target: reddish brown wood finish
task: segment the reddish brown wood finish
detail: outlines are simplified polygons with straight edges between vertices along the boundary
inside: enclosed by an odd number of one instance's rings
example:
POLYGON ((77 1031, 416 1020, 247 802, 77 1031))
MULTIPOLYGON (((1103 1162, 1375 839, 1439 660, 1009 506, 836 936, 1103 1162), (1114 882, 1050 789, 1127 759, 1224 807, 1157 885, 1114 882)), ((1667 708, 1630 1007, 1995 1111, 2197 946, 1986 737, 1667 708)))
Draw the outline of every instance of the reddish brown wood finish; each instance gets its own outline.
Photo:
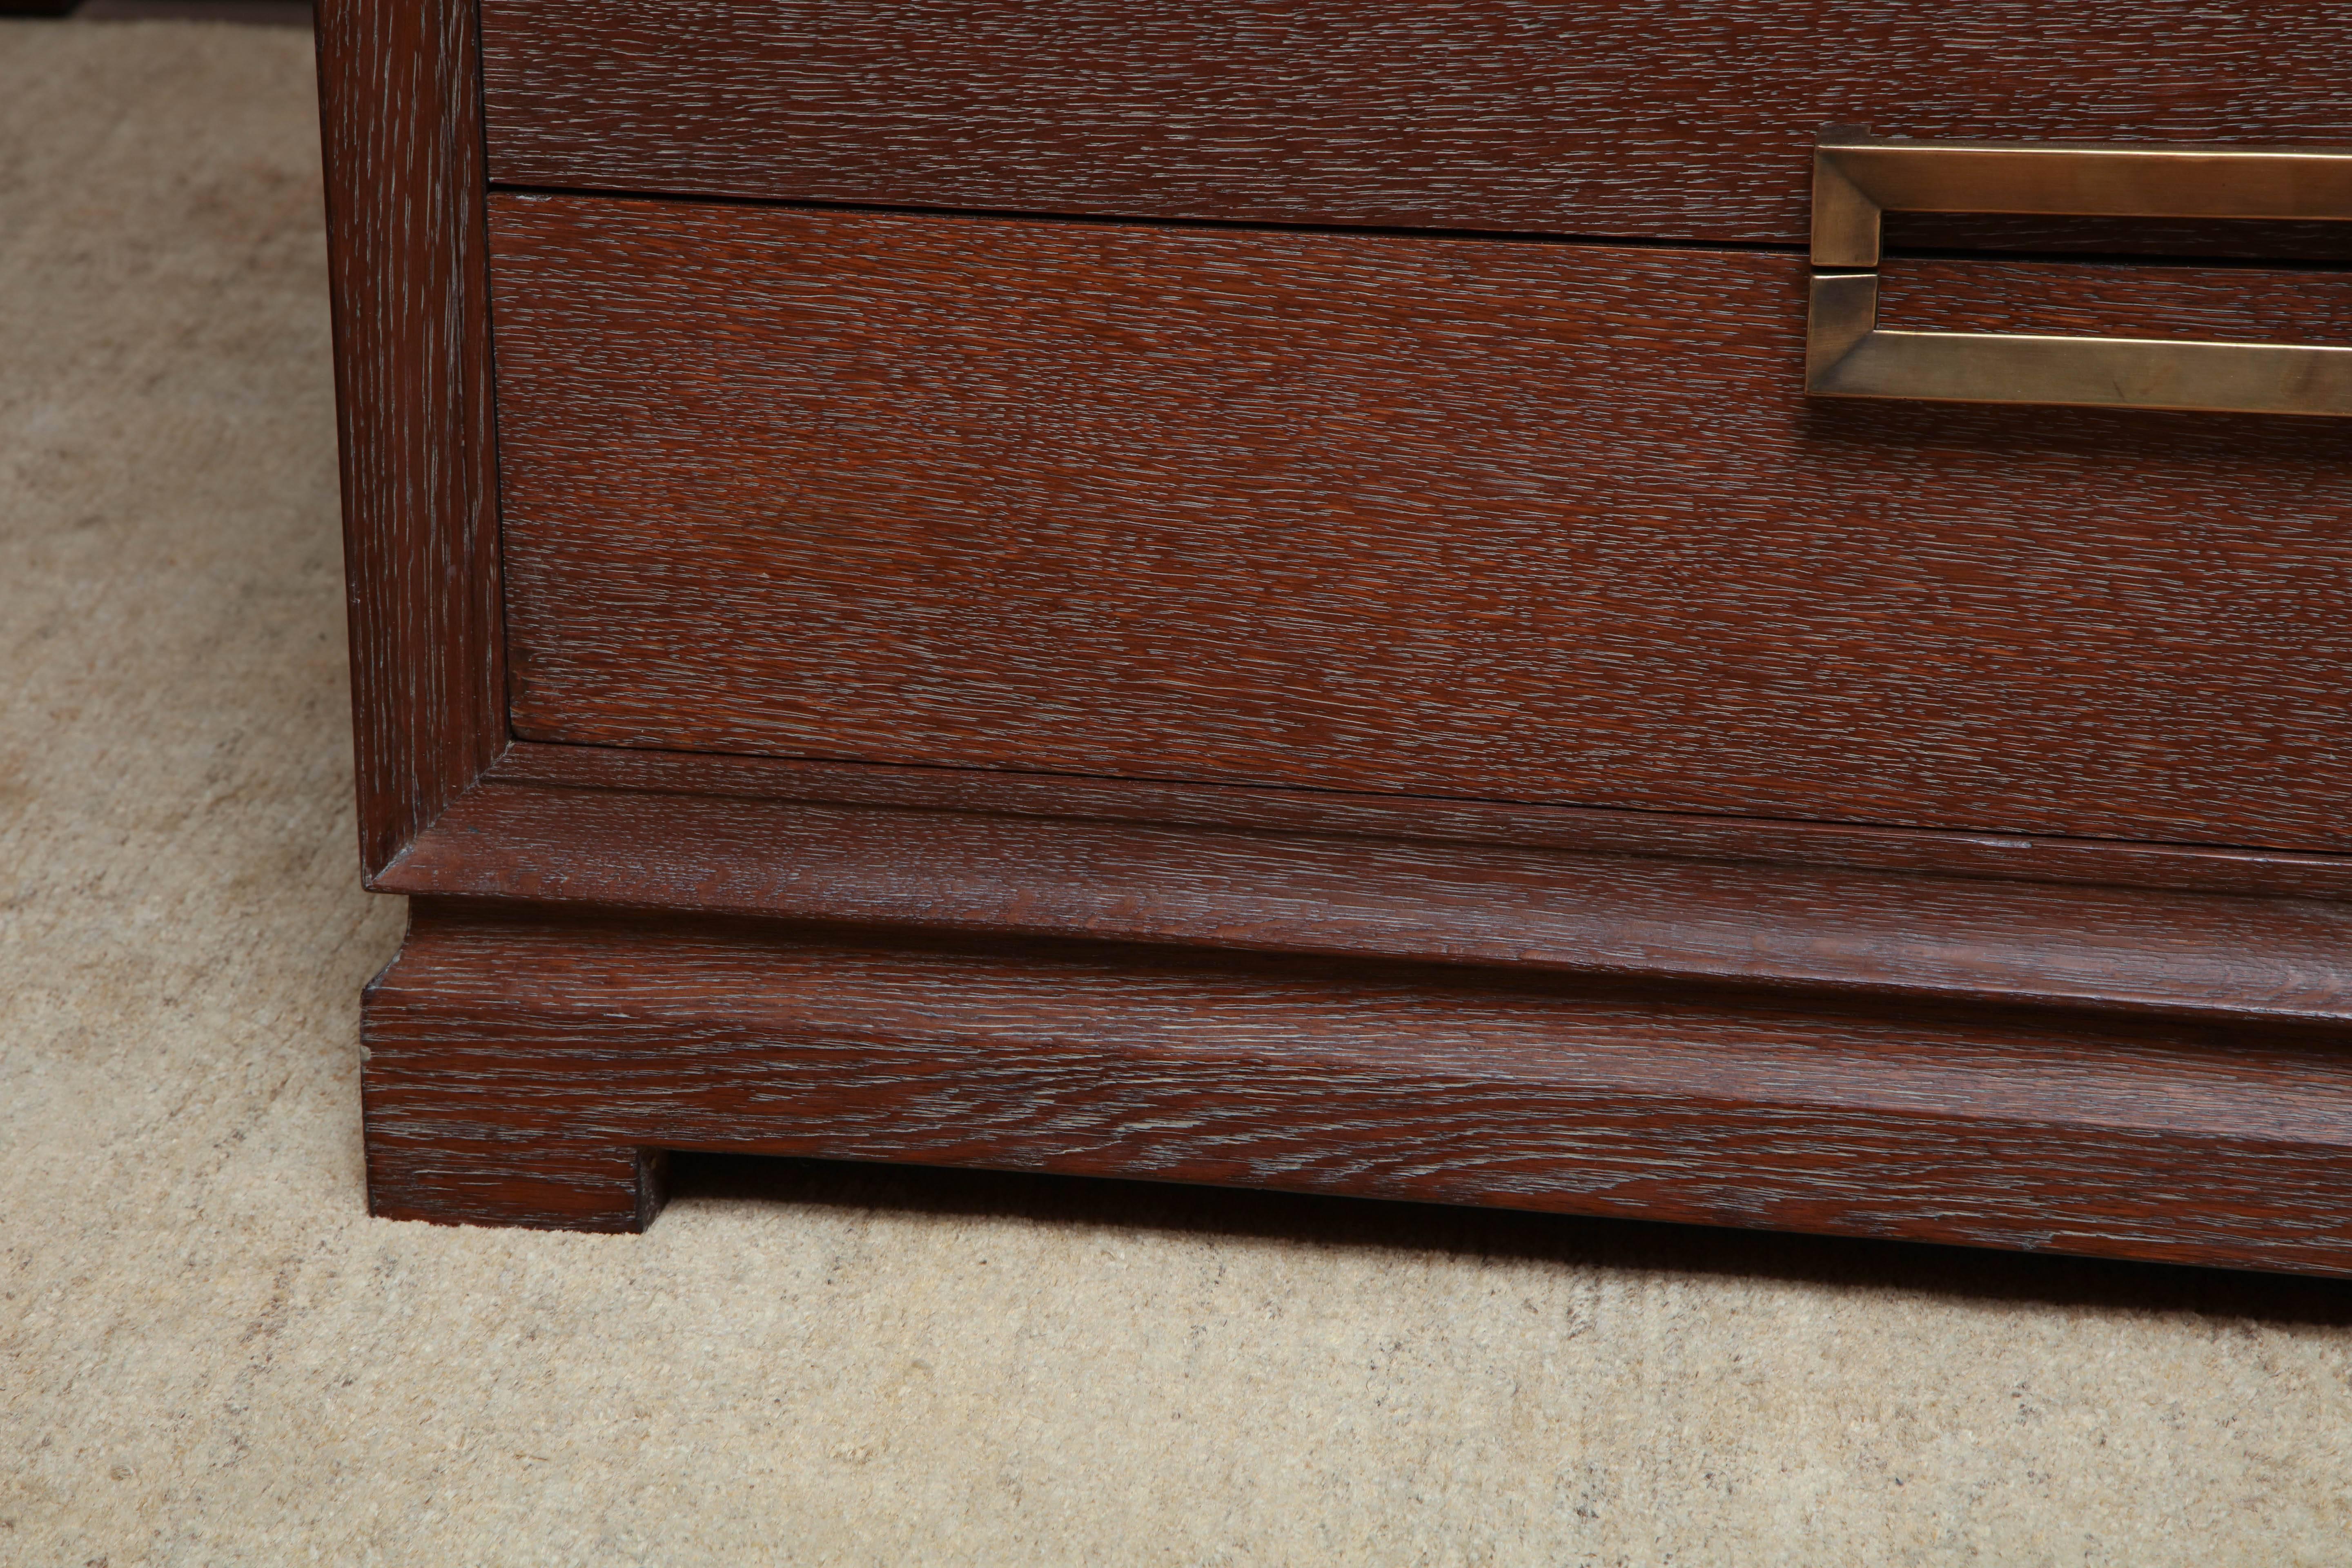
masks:
POLYGON ((317 24, 335 338, 362 858, 370 873, 382 868, 496 756, 507 741, 482 204, 482 166, 472 0, 320 0, 317 24))
MULTIPOLYGON (((499 195, 492 200, 516 730, 536 740, 2327 850, 2352 848, 2352 713, 2340 696, 2352 658, 2352 531, 2343 431, 2311 422, 2012 409, 1808 407, 1801 395, 1802 263, 1776 255, 1379 237, 1244 233, 499 195)), ((2200 313, 2177 272, 2071 264, 1920 264, 1905 274, 1920 310, 1967 322, 1966 298, 2025 294, 2060 328, 2151 293, 2194 335, 2214 313, 2274 333, 2352 334, 2352 285, 2331 274, 2231 270, 2200 313)))
POLYGON ((2352 1025, 2352 904, 1573 853, 1485 846, 868 808, 641 792, 487 784, 469 793, 381 878, 394 891, 1178 944, 1843 992, 1995 1005, 2066 1005, 2199 1016, 2352 1025))
MULTIPOLYGON (((864 753, 995 764, 970 770, 509 742, 473 6, 459 0, 328 0, 320 16, 365 865, 415 900, 409 942, 365 1002, 370 1204, 399 1217, 630 1230, 652 1218, 671 1148, 1139 1176, 2352 1274, 2352 857, 2244 845, 2343 845, 2341 434, 2281 423, 1796 408, 1797 266, 1784 256, 931 220, 501 199, 503 391, 516 499, 520 716, 556 739, 798 747, 811 723, 864 753), (1563 645, 1696 659, 1677 731, 1654 662, 1548 709, 1472 656, 1535 647, 1570 599, 1589 628, 1643 609, 1654 639, 1563 645), (1575 797, 1705 806, 1663 813, 1367 792, 1490 790, 1529 768, 1525 724, 1617 738, 1590 775, 1714 782, 1575 797), (1838 684, 1902 666, 1916 687, 1859 773, 1789 787, 1788 757, 1852 743, 1838 684), (1134 758, 1223 703, 1226 760, 1172 771, 1351 790, 1039 775, 1134 758), (2011 824, 2237 840, 2189 846, 1987 832, 2011 824), (1738 725, 1789 688, 1830 732, 1738 725), (1860 814, 1953 829, 1761 818, 1821 807, 1827 788, 1860 814), (1063 686, 1020 684, 1011 648, 1062 661, 1063 686), (1869 612, 1812 644, 1805 605, 1869 612), (1099 707, 1104 682, 1141 682, 1162 706, 1099 707), (1353 522, 1312 538, 1318 493, 1342 495, 1353 522), (778 583, 821 610, 778 634, 778 583), (1773 461, 1843 479, 1776 489, 1773 461), (551 642, 583 610, 621 618, 551 642), (866 675, 827 697, 808 670, 866 675)), ((2345 20, 2315 4, 2176 14, 2110 0, 2019 17, 1876 5, 1355 6, 683 5, 487 0, 494 173, 511 181, 1214 218, 1796 241, 1803 145, 1824 118, 1923 133, 2333 138, 2345 20)), ((1889 316, 1919 324, 2344 339, 2346 290, 2332 279, 2231 273, 2229 304, 2186 271, 1912 268, 1887 276, 1889 316)))
POLYGON ((1069 213, 1476 229, 1792 245, 1805 238, 1811 143, 1824 124, 1863 124, 1883 133, 1966 138, 2337 142, 2346 136, 2352 16, 2327 0, 2179 5, 2121 0, 1926 6, 1905 0, 1601 0, 1546 5, 1504 0, 1351 0, 1348 5, 1236 0, 483 0, 491 176, 510 184, 1069 213))
POLYGON ((647 1150, 703 1149, 1118 1175, 2352 1274, 2352 1065, 2333 1043, 2297 1034, 2010 1015, 1981 1017, 1805 1008, 1730 993, 1646 994, 1398 967, 1381 970, 1153 950, 883 941, 842 931, 567 922, 420 901, 405 951, 367 996, 365 1080, 373 1207, 394 1216, 632 1230, 657 1201, 647 1150))
MULTIPOLYGON (((2331 900, 2352 899, 2352 857, 2158 843, 2055 838, 1859 826, 1839 824, 1578 808, 1242 786, 1144 784, 1136 781, 518 742, 483 775, 487 783, 774 802, 802 802, 976 816, 1045 817, 1247 829, 1276 837, 1285 833, 1564 850, 1585 854, 1945 874, 1952 877, 2331 900)), ((614 864, 606 875, 628 880, 622 903, 666 905, 667 880, 635 881, 628 863, 614 864)), ((437 848, 404 865, 402 876, 415 878, 442 861, 437 848)), ((704 847, 674 838, 674 852, 691 858, 704 847)), ((464 891, 456 884, 422 890, 464 891)))

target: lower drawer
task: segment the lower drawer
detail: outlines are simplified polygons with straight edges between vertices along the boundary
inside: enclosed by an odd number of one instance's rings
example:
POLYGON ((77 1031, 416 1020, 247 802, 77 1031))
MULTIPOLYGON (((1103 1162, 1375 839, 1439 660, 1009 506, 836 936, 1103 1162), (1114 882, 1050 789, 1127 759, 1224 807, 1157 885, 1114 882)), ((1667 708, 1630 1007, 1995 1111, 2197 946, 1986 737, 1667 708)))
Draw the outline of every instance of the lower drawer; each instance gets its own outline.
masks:
MULTIPOLYGON (((2011 408, 1808 405, 1801 395, 1804 261, 1793 254, 895 215, 499 194, 489 204, 513 725, 541 741, 2311 848, 2352 848, 2346 434, 2320 422, 2011 408)), ((2030 298, 2043 322, 2162 302, 2162 268, 1980 263, 1982 315, 2030 298)), ((2352 286, 2328 275, 2242 271, 2233 309, 2269 336, 2312 338, 2352 319, 2352 286)))

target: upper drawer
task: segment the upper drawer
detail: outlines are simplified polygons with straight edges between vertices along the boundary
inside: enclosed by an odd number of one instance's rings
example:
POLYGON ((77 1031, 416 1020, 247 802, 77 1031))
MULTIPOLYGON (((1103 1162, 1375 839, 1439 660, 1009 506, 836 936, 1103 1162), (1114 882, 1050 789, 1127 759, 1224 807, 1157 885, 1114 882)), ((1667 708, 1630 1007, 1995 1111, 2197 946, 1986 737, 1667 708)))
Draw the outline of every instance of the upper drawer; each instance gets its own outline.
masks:
POLYGON ((1585 0, 1561 5, 1513 0, 482 0, 489 174, 499 184, 1139 216, 1525 231, 1723 242, 1801 244, 1812 137, 1832 122, 1914 136, 2340 142, 2352 126, 2352 6, 2323 0, 1991 0, 1955 6, 1901 0, 1585 0))

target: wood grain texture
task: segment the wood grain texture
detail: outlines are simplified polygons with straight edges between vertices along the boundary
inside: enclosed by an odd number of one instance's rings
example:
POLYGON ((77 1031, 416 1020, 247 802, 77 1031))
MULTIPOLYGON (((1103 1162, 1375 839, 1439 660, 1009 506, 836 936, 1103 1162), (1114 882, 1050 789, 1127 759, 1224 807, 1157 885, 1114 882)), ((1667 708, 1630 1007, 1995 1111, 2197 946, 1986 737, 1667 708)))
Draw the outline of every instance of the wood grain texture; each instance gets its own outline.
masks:
POLYGON ((2352 1271, 2352 1074, 2337 1035, 1829 1009, 1535 982, 1497 984, 1444 972, 1024 944, 903 943, 838 931, 572 923, 418 901, 404 954, 369 991, 364 1071, 372 1206, 404 1217, 631 1229, 646 1222, 651 1181, 626 1179, 648 1149, 716 1150, 1139 1177, 2342 1274, 2352 1271))
POLYGON ((1903 997, 1953 1005, 2040 1005, 2339 1026, 2352 1022, 2352 904, 1549 851, 1487 846, 719 798, 705 795, 484 783, 449 809, 381 879, 389 891, 1349 957, 1903 997))
MULTIPOLYGON (((2325 422, 2042 410, 1808 405, 1799 394, 1803 266, 1785 256, 1386 237, 1253 233, 498 195, 491 200, 517 733, 546 741, 2327 851, 2352 847, 2346 595, 2352 571, 2345 431, 2325 422)), ((2153 300, 2184 334, 2352 335, 2352 289, 2333 274, 2224 268, 2200 298, 2178 268, 1913 262, 1898 285, 1935 325, 1997 324, 2031 307, 2061 329, 2153 300)))
POLYGON ((1244 0, 483 0, 491 176, 521 184, 1261 222, 1430 226, 1751 243, 1802 243, 1811 140, 1832 123, 1910 136, 2332 142, 2346 139, 2352 16, 2325 0, 2147 5, 2143 0, 1994 0, 1926 7, 1902 0, 1359 0, 1345 5, 1244 0))
POLYGON ((475 9, 469 0, 321 0, 317 22, 336 362, 362 865, 378 870, 493 758, 507 741, 488 321, 475 9))
MULTIPOLYGON (((2352 900, 2352 857, 2115 840, 2071 839, 1871 827, 1840 824, 1536 805, 1249 786, 1168 784, 1114 779, 516 742, 482 775, 487 783, 892 808, 915 811, 1137 823, 1564 850, 1589 854, 1932 873, 1968 878, 2352 900)), ((690 841, 672 840, 679 855, 701 853, 690 841)))

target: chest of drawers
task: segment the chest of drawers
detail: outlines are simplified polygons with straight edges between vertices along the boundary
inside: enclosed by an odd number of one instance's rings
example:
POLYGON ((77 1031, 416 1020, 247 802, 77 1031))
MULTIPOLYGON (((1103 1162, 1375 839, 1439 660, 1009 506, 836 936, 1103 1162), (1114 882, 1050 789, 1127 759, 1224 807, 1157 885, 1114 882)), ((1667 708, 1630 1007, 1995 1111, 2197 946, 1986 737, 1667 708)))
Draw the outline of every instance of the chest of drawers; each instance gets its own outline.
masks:
POLYGON ((370 885, 413 898, 409 939, 364 1003, 370 1202, 393 1216, 630 1230, 657 1209, 667 1151, 724 1150, 1128 1176, 2352 1273, 2352 621, 2351 372, 2349 18, 2327 5, 1578 3, 328 1, 321 14, 362 841, 370 885))

